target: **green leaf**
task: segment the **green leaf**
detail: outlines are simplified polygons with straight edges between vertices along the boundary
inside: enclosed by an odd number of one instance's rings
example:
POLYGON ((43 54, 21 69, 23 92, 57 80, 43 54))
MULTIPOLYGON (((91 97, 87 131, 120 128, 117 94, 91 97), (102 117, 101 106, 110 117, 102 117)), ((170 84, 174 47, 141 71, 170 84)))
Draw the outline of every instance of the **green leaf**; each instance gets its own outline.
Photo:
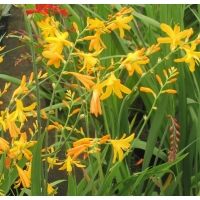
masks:
POLYGON ((41 155, 42 145, 45 134, 45 131, 39 138, 37 144, 34 146, 33 153, 32 167, 31 174, 31 183, 32 181, 31 188, 31 195, 34 196, 42 196, 41 189, 41 181, 45 181, 41 178, 43 177, 42 172, 42 162, 41 155))

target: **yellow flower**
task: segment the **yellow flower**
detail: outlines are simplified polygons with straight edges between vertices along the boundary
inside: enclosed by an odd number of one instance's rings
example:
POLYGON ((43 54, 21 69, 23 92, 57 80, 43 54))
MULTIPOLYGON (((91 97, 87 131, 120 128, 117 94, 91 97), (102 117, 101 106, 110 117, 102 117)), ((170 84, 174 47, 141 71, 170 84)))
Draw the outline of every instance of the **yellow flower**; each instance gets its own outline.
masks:
POLYGON ((102 40, 101 41, 100 35, 101 34, 97 33, 93 36, 87 36, 81 39, 82 40, 91 40, 89 47, 89 51, 92 51, 93 49, 97 51, 98 51, 102 48, 106 49, 106 47, 102 40))
POLYGON ((49 58, 49 61, 47 62, 47 66, 53 65, 54 63, 55 68, 59 68, 60 66, 60 62, 61 60, 64 61, 64 56, 59 54, 56 52, 49 51, 46 51, 42 52, 42 54, 45 58, 49 58))
POLYGON ((101 52, 103 49, 101 49, 101 50, 93 52, 94 53, 75 53, 75 55, 77 55, 82 58, 84 59, 84 64, 82 68, 79 72, 80 72, 84 69, 86 68, 87 73, 88 73, 90 69, 94 67, 96 64, 100 62, 97 58, 94 58, 94 56, 98 56, 101 52))
POLYGON ((126 6, 124 7, 120 10, 120 11, 115 14, 115 16, 118 16, 130 13, 131 12, 135 9, 131 8, 127 8, 126 6))
POLYGON ((80 161, 78 161, 72 160, 70 156, 68 156, 64 163, 64 165, 60 168, 58 169, 61 170, 65 170, 66 168, 66 171, 70 173, 72 170, 72 164, 73 164, 80 168, 86 167, 86 166, 81 164, 80 161))
POLYGON ((23 111, 31 111, 35 108, 37 103, 35 102, 30 105, 31 106, 24 107, 22 101, 17 99, 16 100, 16 111, 15 111, 12 113, 10 114, 13 116, 11 120, 14 121, 18 118, 18 122, 19 120, 22 124, 26 119, 27 122, 26 113, 23 111))
POLYGON ((112 73, 111 71, 111 73, 110 77, 106 80, 104 81, 100 84, 94 86, 93 89, 99 89, 101 91, 103 87, 107 86, 106 91, 106 92, 101 95, 100 100, 103 100, 109 97, 113 91, 118 97, 119 98, 123 98, 122 93, 121 95, 121 91, 125 93, 126 94, 130 94, 131 92, 131 90, 120 83, 121 81, 121 80, 116 78, 113 71, 112 73))
POLYGON ((100 20, 96 18, 95 19, 91 19, 88 17, 87 16, 87 21, 88 29, 91 30, 95 30, 97 33, 102 34, 100 33, 110 32, 105 26, 104 22, 105 24, 105 22, 100 20))
POLYGON ((66 47, 73 46, 73 43, 68 41, 68 40, 65 39, 67 38, 69 34, 68 32, 60 33, 58 32, 60 31, 56 31, 55 34, 55 36, 51 37, 47 37, 45 40, 46 42, 51 43, 50 48, 51 51, 56 52, 59 54, 61 54, 63 49, 63 45, 68 46, 66 47))
POLYGON ((16 166, 19 176, 19 180, 15 182, 18 184, 13 188, 15 188, 19 187, 22 182, 23 187, 26 188, 30 188, 31 184, 30 176, 29 178, 28 175, 25 171, 27 170, 23 170, 16 164, 14 165, 16 166))
MULTIPOLYGON (((48 160, 47 161, 48 165, 49 163, 49 168, 53 169, 53 166, 56 165, 60 165, 64 162, 58 162, 57 163, 58 159, 57 157, 50 158, 52 157, 47 157, 47 160, 45 157, 42 161, 48 160)), ((52 147, 51 146, 50 151, 47 152, 52 153, 54 152, 54 148, 52 147)))
POLYGON ((82 84, 83 82, 83 84, 88 91, 90 91, 90 87, 94 86, 96 84, 91 80, 96 78, 88 75, 85 75, 74 72, 70 72, 64 71, 63 74, 71 74, 77 78, 82 84))
POLYGON ((195 62, 198 66, 200 62, 200 52, 193 51, 196 49, 196 44, 195 42, 191 42, 191 47, 187 45, 183 46, 184 51, 185 49, 186 55, 182 58, 173 60, 175 61, 173 62, 185 62, 190 64, 189 69, 192 72, 196 71, 195 70, 195 62))
POLYGON ((1 111, 0 124, 2 127, 4 131, 6 131, 8 127, 7 128, 7 124, 5 120, 5 112, 3 111, 1 111))
POLYGON ((10 134, 11 138, 15 138, 14 139, 18 137, 19 134, 21 134, 20 130, 15 123, 16 122, 12 120, 13 117, 15 113, 14 112, 10 114, 7 112, 6 114, 6 118, 5 120, 7 128, 5 129, 8 129, 10 134))
POLYGON ((0 154, 4 153, 1 151, 1 150, 5 151, 10 149, 9 144, 9 142, 4 139, 1 137, 0 136, 0 154))
POLYGON ((30 161, 32 157, 32 153, 28 148, 32 147, 33 146, 38 142, 36 141, 31 141, 27 142, 27 136, 25 132, 23 133, 22 133, 19 140, 17 141, 16 139, 13 143, 13 147, 9 150, 9 156, 12 158, 18 158, 16 159, 21 160, 22 156, 23 154, 25 158, 30 161))
POLYGON ((128 17, 124 17, 121 15, 122 16, 118 16, 117 15, 116 20, 113 21, 109 23, 109 25, 105 28, 112 30, 119 29, 120 33, 120 37, 123 38, 124 36, 124 29, 130 30, 132 28, 128 25, 126 24, 131 21, 133 19, 133 15, 131 15, 128 17))
POLYGON ((3 62, 3 58, 4 57, 0 56, 0 63, 3 62))
POLYGON ((141 68, 140 67, 141 63, 143 66, 143 64, 147 64, 149 61, 148 57, 144 56, 142 56, 145 50, 145 48, 140 49, 142 50, 138 50, 133 53, 129 53, 127 56, 127 57, 122 63, 126 68, 129 74, 129 76, 132 76, 135 70, 138 74, 142 74, 143 72, 141 68))
POLYGON ((183 38, 188 37, 189 34, 191 34, 191 29, 183 30, 185 31, 180 32, 180 26, 175 25, 174 30, 172 30, 172 29, 169 25, 162 23, 160 26, 161 29, 168 34, 169 37, 162 38, 158 38, 157 41, 159 43, 170 43, 170 49, 173 50, 178 46, 176 45, 182 45, 183 43, 184 42, 180 40, 183 38))
POLYGON ((25 94, 28 93, 29 90, 28 89, 26 86, 26 77, 27 76, 23 75, 20 85, 17 89, 13 92, 12 99, 17 95, 21 94, 25 94))
POLYGON ((89 139, 94 140, 91 138, 83 138, 82 141, 83 139, 83 143, 81 144, 77 144, 75 147, 73 143, 73 145, 74 147, 67 150, 67 156, 69 156, 73 155, 72 160, 75 160, 78 156, 84 152, 85 152, 85 150, 89 148, 91 145, 90 141, 86 140, 89 139))
POLYGON ((50 36, 54 36, 56 31, 57 31, 57 29, 59 25, 59 21, 54 22, 56 21, 54 21, 54 16, 50 16, 52 17, 47 17, 45 20, 37 22, 37 25, 44 31, 41 34, 45 37, 43 38, 47 38, 50 34, 50 36))
POLYGON ((47 191, 48 195, 51 194, 54 190, 53 196, 54 195, 57 194, 57 191, 54 191, 55 190, 48 182, 47 187, 47 191))
POLYGON ((103 144, 108 141, 109 137, 110 139, 110 134, 108 134, 106 135, 101 138, 100 139, 99 144, 103 144))
POLYGON ((117 154, 120 162, 123 160, 123 151, 121 150, 127 151, 130 146, 130 142, 134 139, 134 135, 136 134, 131 134, 129 137, 125 138, 126 136, 126 134, 123 134, 122 138, 118 140, 106 140, 109 142, 113 145, 114 150, 114 154, 113 161, 111 162, 115 163, 117 156, 117 154))
MULTIPOLYGON (((3 62, 3 56, 0 56, 0 63, 3 62)), ((6 46, 2 47, 0 45, 0 51, 2 51, 5 47, 6 46)))
POLYGON ((102 113, 100 101, 99 97, 100 95, 100 91, 98 89, 94 89, 93 92, 93 93, 90 105, 90 113, 93 113, 97 118, 99 113, 101 116, 102 114, 102 113))

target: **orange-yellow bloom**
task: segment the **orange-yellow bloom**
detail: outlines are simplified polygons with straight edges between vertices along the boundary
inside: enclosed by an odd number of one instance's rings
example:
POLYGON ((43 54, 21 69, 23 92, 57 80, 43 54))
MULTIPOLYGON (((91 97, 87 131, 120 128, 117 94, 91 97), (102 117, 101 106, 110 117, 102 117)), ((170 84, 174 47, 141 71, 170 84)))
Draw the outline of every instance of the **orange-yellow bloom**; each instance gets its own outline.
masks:
POLYGON ((50 51, 57 52, 59 54, 61 54, 63 49, 63 45, 68 46, 66 47, 73 46, 73 43, 65 39, 68 37, 69 33, 67 32, 61 33, 58 31, 56 31, 55 34, 55 36, 51 37, 47 37, 45 40, 46 42, 51 43, 50 47, 50 51))
POLYGON ((47 187, 47 193, 48 195, 52 193, 54 191, 53 195, 57 194, 57 192, 48 182, 47 187))
POLYGON ((54 22, 56 21, 54 21, 54 16, 50 16, 52 17, 48 17, 44 20, 37 22, 37 25, 41 28, 43 32, 41 34, 45 37, 43 38, 47 38, 49 36, 54 36, 56 31, 57 30, 59 25, 59 21, 54 22))
POLYGON ((90 91, 90 87, 94 86, 96 84, 91 80, 94 79, 96 78, 88 75, 84 75, 79 73, 74 72, 70 72, 64 71, 63 74, 71 74, 77 78, 85 87, 88 91, 90 91))
POLYGON ((88 17, 87 16, 87 21, 88 29, 91 30, 95 30, 97 33, 102 34, 100 33, 110 32, 105 26, 105 22, 100 20, 96 18, 95 19, 91 19, 88 17))
POLYGON ((117 156, 118 156, 120 162, 122 161, 124 156, 123 155, 123 151, 121 150, 127 151, 130 146, 130 142, 134 139, 134 135, 136 134, 131 134, 129 137, 125 138, 126 136, 126 134, 123 134, 122 138, 118 140, 106 140, 109 142, 113 145, 114 151, 113 161, 111 162, 115 163, 117 156))
POLYGON ((115 14, 115 16, 118 16, 130 13, 131 12, 135 9, 131 8, 127 8, 125 5, 120 11, 115 14))
POLYGON ((98 89, 94 89, 93 92, 93 93, 90 105, 90 113, 93 113, 97 118, 99 113, 101 116, 102 114, 101 105, 99 95, 100 97, 100 91, 98 89))
POLYGON ((120 37, 123 38, 124 36, 124 29, 130 30, 131 28, 127 23, 131 21, 133 19, 133 15, 131 15, 128 17, 124 17, 121 15, 122 16, 118 16, 117 15, 116 20, 110 22, 108 26, 105 28, 112 30, 119 29, 120 33, 120 37))
POLYGON ((145 50, 145 48, 140 49, 142 50, 138 50, 133 53, 129 53, 127 56, 127 57, 122 63, 126 68, 129 74, 129 76, 132 76, 135 70, 138 74, 142 74, 143 72, 141 68, 140 67, 141 63, 143 66, 143 64, 147 64, 149 61, 148 57, 144 56, 142 56, 145 50))
POLYGON ((22 156, 22 153, 26 159, 30 161, 32 156, 32 152, 27 148, 29 148, 33 146, 37 143, 37 141, 33 141, 27 142, 27 136, 25 132, 23 133, 22 133, 19 140, 17 141, 16 139, 13 143, 13 147, 9 150, 9 156, 12 158, 18 158, 16 159, 21 160, 22 156))
POLYGON ((83 71, 82 70, 86 68, 87 74, 92 67, 93 69, 95 65, 100 62, 99 59, 93 57, 95 56, 95 57, 99 55, 103 49, 101 49, 101 50, 93 52, 94 53, 81 53, 79 52, 74 54, 77 55, 82 59, 82 58, 84 59, 84 63, 82 68, 79 72, 83 71))
POLYGON ((180 26, 176 25, 175 26, 173 31, 172 29, 169 25, 162 23, 160 26, 161 29, 168 34, 169 37, 159 38, 158 37, 157 42, 162 43, 170 43, 170 49, 173 50, 178 46, 176 45, 182 45, 183 43, 184 42, 180 40, 182 39, 189 36, 187 35, 190 34, 191 36, 191 29, 188 29, 180 32, 180 26))
POLYGON ((1 137, 0 136, 0 154, 4 153, 1 151, 1 150, 5 151, 10 149, 9 144, 9 142, 4 139, 1 137))
POLYGON ((61 60, 64 61, 64 56, 57 53, 58 52, 47 51, 43 51, 42 54, 45 58, 49 58, 49 61, 47 62, 47 66, 53 65, 56 67, 54 68, 59 68, 60 66, 60 62, 61 60))
POLYGON ((187 43, 189 39, 194 32, 192 28, 190 28, 187 35, 186 40, 187 43))
POLYGON ((23 187, 26 188, 30 188, 31 184, 31 182, 30 178, 26 172, 26 170, 22 170, 16 163, 15 166, 16 166, 19 176, 19 180, 15 182, 18 183, 15 187, 15 188, 19 187, 22 182, 23 187))
POLYGON ((27 76, 23 75, 20 85, 17 89, 13 92, 12 99, 17 95, 21 94, 25 94, 29 91, 27 87, 26 86, 26 77, 27 76))
POLYGON ((0 124, 5 132, 7 129, 7 123, 5 121, 5 115, 4 117, 5 113, 4 111, 1 111, 0 124))
POLYGON ((120 83, 121 81, 121 80, 116 78, 114 74, 114 72, 111 72, 110 78, 109 76, 108 79, 104 81, 100 84, 94 86, 93 89, 99 89, 101 92, 103 87, 107 86, 106 91, 106 92, 101 95, 100 100, 103 100, 109 97, 112 93, 113 91, 118 97, 119 98, 123 98, 121 91, 125 93, 126 94, 130 94, 131 92, 131 90, 120 83))
MULTIPOLYGON (((57 157, 50 158, 52 157, 47 157, 47 162, 49 164, 49 168, 53 169, 53 166, 56 165, 60 165, 64 162, 58 162, 57 163, 58 159, 57 157)), ((53 147, 49 148, 52 150, 50 151, 49 152, 49 153, 53 153, 54 152, 54 148, 53 147)), ((44 157, 43 161, 45 161, 46 160, 44 157)))
POLYGON ((8 128, 11 138, 17 138, 19 134, 21 134, 20 130, 15 123, 16 122, 12 120, 13 116, 14 116, 14 112, 10 114, 7 112, 6 111, 6 116, 5 120, 6 124, 6 131, 8 128))
POLYGON ((108 141, 109 137, 110 139, 110 134, 108 134, 104 136, 100 139, 99 144, 103 144, 108 141))
POLYGON ((106 49, 106 47, 104 43, 103 42, 100 37, 100 33, 97 33, 93 36, 87 36, 81 39, 82 40, 91 40, 89 47, 89 51, 92 51, 93 49, 97 51, 98 51, 102 48, 106 49))
MULTIPOLYGON (((75 160, 80 154, 86 152, 84 151, 90 147, 90 141, 89 143, 81 144, 76 146, 72 148, 67 150, 67 156, 69 156, 73 155, 72 160, 75 160)), ((84 139, 86 139, 85 137, 84 139)))
POLYGON ((23 111, 31 111, 36 107, 37 103, 35 102, 30 105, 31 106, 24 107, 22 101, 18 99, 16 99, 16 112, 15 110, 12 114, 11 112, 12 118, 11 120, 14 121, 17 119, 18 119, 18 121, 22 123, 26 120, 27 122, 26 113, 23 111))
POLYGON ((3 58, 4 57, 0 56, 0 63, 3 62, 3 58))
POLYGON ((183 46, 184 51, 185 49, 186 55, 182 58, 173 60, 175 61, 173 62, 185 62, 190 64, 189 69, 192 72, 196 71, 195 70, 195 62, 198 66, 200 63, 200 52, 193 51, 196 49, 196 44, 197 43, 193 42, 191 43, 191 47, 188 45, 183 46))
POLYGON ((61 170, 65 170, 66 168, 66 171, 70 173, 72 170, 72 166, 74 163, 77 167, 82 168, 87 166, 81 164, 80 161, 78 161, 72 160, 71 156, 67 156, 67 158, 64 163, 64 165, 60 168, 58 169, 61 170))

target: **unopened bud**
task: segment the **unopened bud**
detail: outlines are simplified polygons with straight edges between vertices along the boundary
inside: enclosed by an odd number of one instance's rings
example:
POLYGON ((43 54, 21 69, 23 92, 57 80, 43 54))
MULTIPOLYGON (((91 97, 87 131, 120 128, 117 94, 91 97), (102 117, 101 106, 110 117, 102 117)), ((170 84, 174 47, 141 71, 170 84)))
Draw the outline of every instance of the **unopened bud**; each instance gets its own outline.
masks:
POLYGON ((79 34, 79 32, 77 24, 74 22, 73 21, 73 26, 77 33, 79 34))
POLYGON ((55 83, 52 83, 52 86, 55 90, 56 84, 55 83))
POLYGON ((84 118, 85 118, 85 114, 81 114, 79 118, 80 120, 84 118))
POLYGON ((179 129, 180 129, 180 126, 176 123, 175 122, 175 127, 179 129))
POLYGON ((84 100, 83 99, 82 104, 86 104, 86 101, 84 100))
POLYGON ((163 60, 161 58, 158 58, 158 63, 159 63, 163 60))
POLYGON ((169 129, 170 133, 173 129, 173 126, 172 125, 169 129))
POLYGON ((176 135, 179 136, 180 136, 180 132, 178 131, 176 131, 176 135))
POLYGON ((170 137, 170 139, 173 139, 174 138, 174 134, 171 134, 170 137))
POLYGON ((40 62, 42 59, 42 57, 40 56, 38 57, 37 57, 35 61, 36 61, 36 63, 40 62))

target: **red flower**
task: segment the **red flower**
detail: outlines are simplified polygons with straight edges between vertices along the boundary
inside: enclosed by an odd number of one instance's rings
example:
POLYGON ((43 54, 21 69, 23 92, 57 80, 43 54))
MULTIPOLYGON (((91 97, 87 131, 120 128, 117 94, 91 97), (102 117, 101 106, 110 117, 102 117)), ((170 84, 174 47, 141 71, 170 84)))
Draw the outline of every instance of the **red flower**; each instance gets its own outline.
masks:
POLYGON ((60 14, 64 16, 67 16, 68 14, 68 10, 64 9, 62 9, 58 6, 56 6, 52 4, 36 4, 36 8, 32 9, 27 9, 26 12, 27 15, 34 13, 37 13, 45 15, 49 15, 50 13, 51 11, 52 13, 53 14, 60 14))
POLYGON ((59 13, 64 16, 68 15, 68 10, 60 8, 58 7, 60 6, 53 6, 52 9, 52 13, 54 14, 58 14, 59 13))
POLYGON ((49 14, 50 7, 51 9, 53 5, 51 4, 36 4, 36 9, 28 9, 26 10, 27 16, 29 14, 36 13, 49 14))

